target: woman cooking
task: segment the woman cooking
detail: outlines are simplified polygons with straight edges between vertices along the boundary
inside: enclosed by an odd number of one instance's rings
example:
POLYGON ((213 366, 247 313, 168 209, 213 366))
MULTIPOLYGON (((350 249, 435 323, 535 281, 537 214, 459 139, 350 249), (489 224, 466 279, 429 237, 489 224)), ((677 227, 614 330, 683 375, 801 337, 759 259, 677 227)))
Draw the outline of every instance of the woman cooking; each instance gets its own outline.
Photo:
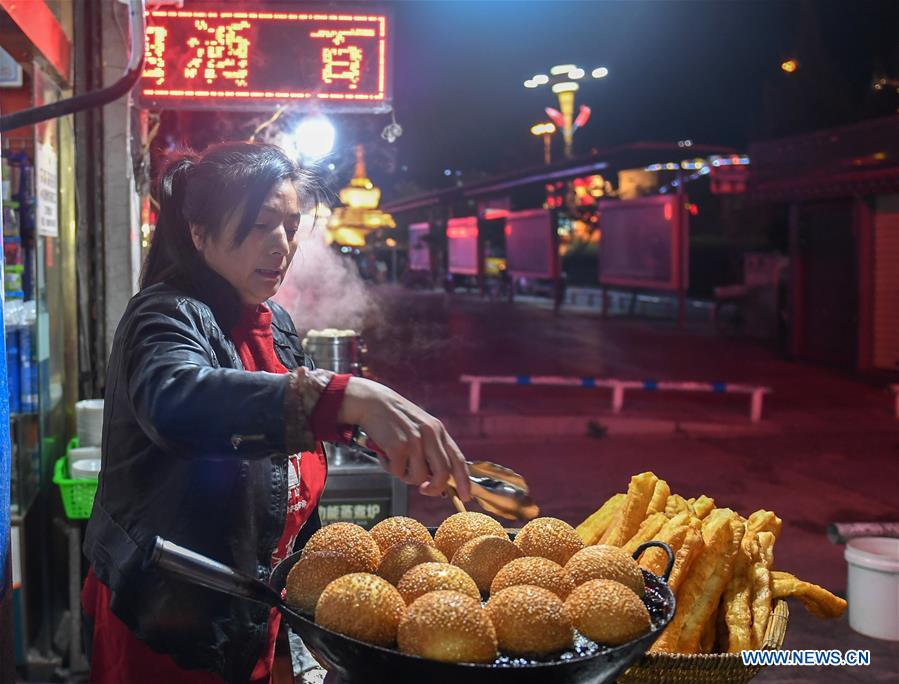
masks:
POLYGON ((313 181, 279 147, 233 142, 171 160, 158 181, 159 217, 137 295, 133 297, 116 330, 107 375, 100 483, 86 535, 85 551, 91 566, 82 594, 93 682, 269 682, 280 615, 263 606, 163 577, 144 565, 156 534, 264 580, 275 564, 301 546, 320 525, 317 507, 328 472, 319 441, 337 439, 338 425, 360 425, 385 452, 389 472, 428 495, 439 495, 452 474, 465 501, 469 496, 464 457, 439 421, 388 388, 370 380, 311 369, 289 315, 272 301, 296 252, 301 216, 317 194, 313 181))

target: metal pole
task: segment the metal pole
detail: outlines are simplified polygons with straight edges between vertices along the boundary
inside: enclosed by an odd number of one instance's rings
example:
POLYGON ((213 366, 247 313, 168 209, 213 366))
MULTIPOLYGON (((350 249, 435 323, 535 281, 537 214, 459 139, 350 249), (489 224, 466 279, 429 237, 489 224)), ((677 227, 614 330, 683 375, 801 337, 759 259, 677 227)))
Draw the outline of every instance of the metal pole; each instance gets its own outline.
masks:
POLYGON ((751 397, 751 410, 750 414, 751 422, 756 423, 761 420, 762 412, 762 404, 764 396, 764 392, 758 388, 757 390, 753 391, 751 397))
POLYGON ((613 413, 617 414, 620 413, 623 407, 624 395, 624 386, 617 382, 613 387, 613 400, 612 405, 613 413))
POLYGON ((469 411, 473 414, 477 414, 479 410, 480 400, 480 394, 481 384, 479 380, 473 380, 470 385, 469 400, 469 411))
POLYGON ((564 119, 563 135, 565 156, 568 160, 572 157, 573 129, 574 108, 575 94, 572 90, 558 93, 560 109, 564 119))
POLYGON ((70 656, 69 669, 73 672, 84 672, 87 668, 82 651, 82 617, 80 600, 81 584, 81 532, 79 524, 75 522, 66 526, 66 533, 68 541, 69 585, 70 637, 69 652, 70 656))
POLYGON ((689 248, 687 241, 686 218, 685 209, 686 195, 684 187, 684 174, 679 169, 678 174, 677 213, 677 243, 679 247, 678 260, 678 328, 684 328, 686 321, 686 284, 688 276, 687 269, 687 255, 689 248))

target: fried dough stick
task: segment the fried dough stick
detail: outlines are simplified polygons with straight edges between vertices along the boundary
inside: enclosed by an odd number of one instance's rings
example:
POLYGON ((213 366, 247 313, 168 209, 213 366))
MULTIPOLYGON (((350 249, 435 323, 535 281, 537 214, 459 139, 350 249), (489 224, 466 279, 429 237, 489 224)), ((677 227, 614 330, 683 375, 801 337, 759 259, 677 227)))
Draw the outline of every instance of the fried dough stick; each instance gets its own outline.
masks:
POLYGON ((745 523, 730 509, 717 509, 710 515, 711 521, 703 527, 704 549, 695 562, 692 570, 686 578, 678 593, 678 609, 672 621, 650 650, 656 652, 696 653, 699 649, 701 637, 708 621, 713 620, 723 592, 733 573, 734 562, 745 531, 745 523))
POLYGON ((694 518, 686 532, 683 542, 675 554, 675 562, 668 583, 673 592, 677 594, 679 588, 695 562, 705 547, 701 531, 701 526, 698 519, 694 518))
POLYGON ((750 580, 753 559, 758 553, 758 541, 747 531, 738 554, 734 574, 725 591, 722 605, 727 631, 727 652, 736 653, 752 648, 752 596, 750 580))
POLYGON ((645 517, 654 493, 658 479, 652 472, 645 472, 632 477, 629 484, 625 502, 616 524, 603 538, 602 543, 621 547, 636 533, 645 517))
MULTIPOLYGON (((684 541, 689 527, 690 518, 689 514, 685 512, 677 515, 666 522, 653 539, 667 543, 676 553, 684 541)), ((639 566, 656 575, 661 575, 665 569, 668 559, 667 555, 661 548, 650 548, 638 560, 639 566)))
POLYGON ((648 516, 641 524, 635 535, 624 545, 623 549, 629 554, 633 554, 642 543, 655 539, 661 529, 668 520, 664 512, 658 512, 648 516))
POLYGON ((751 514, 747 519, 747 534, 754 538, 757 533, 764 532, 771 532, 774 536, 775 540, 779 537, 782 527, 782 520, 773 512, 760 509, 751 514))
POLYGON ((609 498, 605 503, 578 526, 576 530, 582 541, 588 545, 596 544, 602 536, 612 524, 618 511, 623 507, 626 497, 625 493, 618 493, 609 498))
POLYGON ((771 571, 773 564, 773 550, 775 538, 773 532, 760 532, 757 536, 757 550, 752 567, 750 577, 752 596, 752 648, 761 648, 763 644, 768 622, 772 611, 773 601, 771 571))
POLYGON ((712 498, 702 495, 695 499, 689 499, 687 504, 691 505, 697 517, 703 519, 716 508, 715 502, 712 498))
POLYGON ((680 513, 686 512, 692 515, 694 514, 694 510, 690 502, 679 495, 675 494, 668 497, 666 504, 665 511, 666 515, 671 518, 680 513))
POLYGON ((655 485, 652 496, 646 510, 646 516, 661 512, 664 513, 666 509, 666 505, 671 493, 670 487, 666 481, 662 480, 658 480, 655 485))
POLYGON ((802 603, 809 612, 818 617, 827 619, 838 618, 845 612, 847 605, 846 601, 819 586, 799 579, 787 572, 773 571, 771 575, 773 584, 773 596, 775 600, 790 597, 795 597, 802 603))

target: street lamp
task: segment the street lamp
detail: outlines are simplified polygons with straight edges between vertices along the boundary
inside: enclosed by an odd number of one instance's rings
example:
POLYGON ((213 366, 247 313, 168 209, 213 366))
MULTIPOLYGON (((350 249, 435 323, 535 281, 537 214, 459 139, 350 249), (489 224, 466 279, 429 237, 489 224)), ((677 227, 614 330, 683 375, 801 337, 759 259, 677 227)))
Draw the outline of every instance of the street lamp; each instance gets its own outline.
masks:
POLYGON ((783 72, 790 74, 795 73, 799 67, 799 62, 795 59, 791 58, 782 62, 780 66, 783 72))
POLYGON ((550 122, 542 122, 531 127, 530 132, 536 136, 542 136, 544 147, 544 161, 548 166, 551 162, 551 141, 553 133, 555 133, 556 129, 555 125, 550 122))
MULTIPOLYGON (((551 108, 546 108, 547 114, 562 131, 566 158, 571 158, 573 135, 577 128, 584 125, 590 116, 590 108, 582 105, 576 118, 574 111, 575 94, 580 88, 578 81, 585 78, 587 74, 585 70, 574 64, 561 64, 549 68, 550 77, 543 74, 537 74, 523 83, 525 87, 531 89, 550 84, 552 92, 557 95, 559 102, 559 111, 551 108)), ((593 79, 600 79, 608 76, 609 70, 605 67, 598 67, 589 72, 593 79)))
POLYGON ((291 142, 297 154, 305 161, 315 161, 328 155, 333 148, 336 135, 334 127, 328 119, 322 116, 317 115, 305 118, 301 121, 293 133, 291 142))

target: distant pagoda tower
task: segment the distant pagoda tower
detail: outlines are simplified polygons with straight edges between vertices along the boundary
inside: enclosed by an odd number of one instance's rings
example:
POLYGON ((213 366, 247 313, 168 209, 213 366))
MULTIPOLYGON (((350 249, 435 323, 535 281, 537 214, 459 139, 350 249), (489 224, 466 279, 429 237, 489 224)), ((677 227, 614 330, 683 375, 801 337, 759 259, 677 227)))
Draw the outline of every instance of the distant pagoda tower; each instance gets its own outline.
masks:
POLYGON ((350 247, 365 247, 367 234, 379 229, 392 229, 397 227, 392 216, 378 209, 381 192, 367 176, 363 145, 357 145, 355 149, 356 160, 354 176, 346 187, 340 190, 339 197, 344 206, 334 209, 328 223, 328 242, 350 247))

